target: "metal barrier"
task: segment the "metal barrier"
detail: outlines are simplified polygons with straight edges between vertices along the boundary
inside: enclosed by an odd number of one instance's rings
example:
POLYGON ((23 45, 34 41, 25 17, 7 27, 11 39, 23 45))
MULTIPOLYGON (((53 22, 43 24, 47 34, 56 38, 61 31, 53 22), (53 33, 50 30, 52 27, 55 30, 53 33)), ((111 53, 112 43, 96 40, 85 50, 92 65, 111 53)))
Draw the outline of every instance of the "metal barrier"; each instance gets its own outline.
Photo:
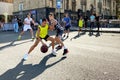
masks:
POLYGON ((106 27, 111 28, 109 27, 114 28, 119 28, 120 26, 120 20, 116 19, 107 20, 103 19, 105 20, 100 20, 100 23, 102 27, 106 27))
POLYGON ((3 31, 13 30, 14 28, 13 29, 13 24, 11 23, 5 23, 1 29, 3 31))

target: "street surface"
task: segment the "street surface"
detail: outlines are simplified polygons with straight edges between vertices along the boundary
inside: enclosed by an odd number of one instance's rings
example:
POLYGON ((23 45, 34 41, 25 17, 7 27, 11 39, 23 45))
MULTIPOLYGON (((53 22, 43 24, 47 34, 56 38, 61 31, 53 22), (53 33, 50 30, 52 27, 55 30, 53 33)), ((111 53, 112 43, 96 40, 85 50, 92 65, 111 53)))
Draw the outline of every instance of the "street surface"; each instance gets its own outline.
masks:
MULTIPOLYGON (((63 49, 56 52, 58 53, 56 57, 54 57, 50 55, 51 51, 51 47, 50 47, 48 52, 46 53, 41 53, 40 51, 41 43, 36 47, 34 51, 30 54, 27 61, 22 61, 23 56, 34 42, 35 41, 31 41, 29 32, 25 33, 25 34, 20 41, 16 41, 18 34, 11 31, 7 31, 9 32, 0 32, 0 80, 120 80, 120 34, 118 33, 100 33, 100 36, 96 36, 95 37, 96 33, 90 37, 88 32, 86 33, 81 33, 81 35, 76 37, 77 33, 76 31, 70 32, 70 35, 68 39, 64 40, 65 45, 68 47, 69 51, 67 58, 63 59, 62 58, 63 49)), ((54 33, 50 33, 54 38, 54 33)), ((48 46, 51 42, 47 42, 48 46)))

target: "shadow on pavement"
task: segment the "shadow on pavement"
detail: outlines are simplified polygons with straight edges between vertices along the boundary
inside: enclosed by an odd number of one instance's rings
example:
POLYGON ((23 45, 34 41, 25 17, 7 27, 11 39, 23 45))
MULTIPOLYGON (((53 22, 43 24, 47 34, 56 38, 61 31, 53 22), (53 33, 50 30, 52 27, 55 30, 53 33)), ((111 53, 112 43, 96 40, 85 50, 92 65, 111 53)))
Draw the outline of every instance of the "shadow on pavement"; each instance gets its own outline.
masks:
POLYGON ((97 32, 95 35, 93 32, 89 32, 88 36, 89 34, 90 38, 92 36, 99 37, 100 36, 100 32, 97 32))
POLYGON ((33 40, 25 41, 20 43, 14 44, 17 40, 12 41, 11 43, 4 46, 0 47, 0 50, 4 50, 3 49, 15 46, 25 43, 32 41, 33 40))
POLYGON ((47 65, 46 66, 46 62, 49 61, 47 60, 53 57, 50 53, 49 55, 45 56, 41 61, 39 64, 35 65, 29 64, 23 65, 24 60, 20 60, 22 61, 14 68, 7 71, 3 74, 0 76, 0 80, 31 80, 41 74, 47 69, 53 66, 61 61, 65 59, 66 58, 62 58, 55 62, 51 64, 47 65))
MULTIPOLYGON (((1 32, 0 35, 0 43, 4 43, 11 42, 16 40, 16 42, 19 34, 20 33, 15 33, 11 31, 6 31, 8 32, 1 32)), ((26 32, 25 32, 20 41, 24 40, 31 39, 31 36, 29 31, 28 31, 26 32)), ((34 33, 35 35, 35 30, 34 33)))
POLYGON ((87 32, 84 32, 80 33, 78 36, 78 34, 69 40, 73 41, 72 40, 72 39, 76 39, 80 37, 81 36, 85 35, 86 33, 87 32))

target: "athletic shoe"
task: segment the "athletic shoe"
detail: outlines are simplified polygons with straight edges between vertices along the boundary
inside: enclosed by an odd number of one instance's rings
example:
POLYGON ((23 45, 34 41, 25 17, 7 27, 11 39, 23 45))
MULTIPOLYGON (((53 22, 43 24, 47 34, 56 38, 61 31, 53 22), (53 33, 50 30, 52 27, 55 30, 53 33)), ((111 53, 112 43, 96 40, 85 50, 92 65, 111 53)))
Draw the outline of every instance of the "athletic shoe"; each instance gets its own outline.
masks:
POLYGON ((68 49, 64 49, 63 53, 63 57, 64 55, 65 57, 68 52, 68 49))
POLYGON ((52 55, 56 57, 56 54, 58 54, 54 51, 52 51, 52 55))
POLYGON ((67 38, 69 37, 68 35, 67 38))
POLYGON ((64 34, 63 39, 65 36, 64 34))
POLYGON ((28 58, 28 54, 25 54, 23 58, 25 60, 29 59, 28 58))
POLYGON ((36 38, 32 37, 32 41, 34 41, 34 39, 36 38))
POLYGON ((21 36, 18 36, 18 40, 21 40, 21 36))

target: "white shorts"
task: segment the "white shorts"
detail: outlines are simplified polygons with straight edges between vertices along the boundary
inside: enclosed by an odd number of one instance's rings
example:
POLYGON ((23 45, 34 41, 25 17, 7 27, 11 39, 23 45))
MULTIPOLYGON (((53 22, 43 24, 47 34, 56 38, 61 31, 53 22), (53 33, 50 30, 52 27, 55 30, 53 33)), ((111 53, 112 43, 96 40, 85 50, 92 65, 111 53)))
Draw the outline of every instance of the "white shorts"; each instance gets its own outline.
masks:
POLYGON ((23 31, 27 31, 28 29, 32 29, 31 26, 24 26, 23 29, 23 31))

